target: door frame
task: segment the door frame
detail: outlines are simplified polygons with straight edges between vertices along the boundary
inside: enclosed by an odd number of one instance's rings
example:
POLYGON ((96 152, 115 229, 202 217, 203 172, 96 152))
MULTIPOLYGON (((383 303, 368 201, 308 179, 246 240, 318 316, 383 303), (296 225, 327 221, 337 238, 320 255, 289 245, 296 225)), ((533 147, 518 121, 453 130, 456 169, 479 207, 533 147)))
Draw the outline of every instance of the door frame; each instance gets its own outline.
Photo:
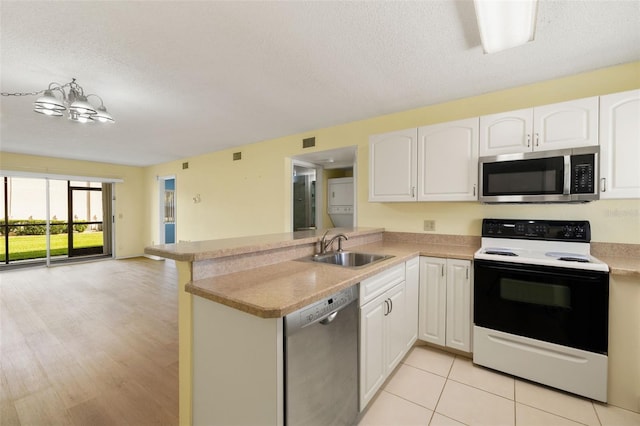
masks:
POLYGON ((323 182, 323 167, 316 164, 296 159, 292 159, 291 162, 290 176, 291 180, 291 196, 289 200, 290 206, 290 231, 294 233, 294 209, 295 205, 293 201, 294 191, 294 181, 293 177, 296 166, 303 167, 310 169, 315 169, 316 173, 315 188, 316 199, 315 218, 316 229, 323 229, 323 213, 324 209, 323 196, 317 196, 323 194, 324 189, 323 182))

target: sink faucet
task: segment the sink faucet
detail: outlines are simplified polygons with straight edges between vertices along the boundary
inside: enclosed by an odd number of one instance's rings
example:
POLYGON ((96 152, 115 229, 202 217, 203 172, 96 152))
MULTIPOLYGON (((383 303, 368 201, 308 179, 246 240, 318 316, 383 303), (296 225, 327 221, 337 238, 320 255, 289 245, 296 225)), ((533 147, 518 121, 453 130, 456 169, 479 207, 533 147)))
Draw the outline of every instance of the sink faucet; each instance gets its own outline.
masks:
POLYGON ((335 240, 338 239, 338 252, 343 251, 342 246, 342 240, 348 240, 348 238, 345 234, 341 233, 334 236, 326 242, 326 238, 329 231, 327 230, 323 235, 320 244, 320 253, 318 254, 323 254, 327 253, 327 248, 332 247, 335 240))

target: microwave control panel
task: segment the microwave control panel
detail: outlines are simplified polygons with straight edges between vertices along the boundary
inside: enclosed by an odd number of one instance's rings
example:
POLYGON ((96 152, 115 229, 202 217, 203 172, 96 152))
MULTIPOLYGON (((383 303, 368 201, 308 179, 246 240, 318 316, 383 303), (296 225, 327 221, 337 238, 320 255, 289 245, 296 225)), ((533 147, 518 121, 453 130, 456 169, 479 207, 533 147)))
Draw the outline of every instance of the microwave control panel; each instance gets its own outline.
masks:
POLYGON ((592 154, 585 155, 576 155, 571 157, 571 194, 595 193, 595 182, 597 177, 595 176, 594 155, 592 154))

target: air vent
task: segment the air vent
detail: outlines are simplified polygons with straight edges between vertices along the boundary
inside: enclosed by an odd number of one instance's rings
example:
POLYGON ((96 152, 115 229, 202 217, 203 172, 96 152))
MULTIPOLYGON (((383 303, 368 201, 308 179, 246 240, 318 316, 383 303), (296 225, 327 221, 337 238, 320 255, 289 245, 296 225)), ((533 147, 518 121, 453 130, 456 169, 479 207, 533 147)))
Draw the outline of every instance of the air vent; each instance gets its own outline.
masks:
POLYGON ((183 171, 184 169, 188 169, 189 168, 189 164, 188 162, 184 162, 183 161, 182 166, 183 171))
POLYGON ((241 152, 237 152, 233 153, 233 161, 241 160, 242 156, 241 152))
POLYGON ((307 138, 303 139, 303 148, 307 148, 314 147, 315 145, 315 137, 309 137, 311 138, 307 138))

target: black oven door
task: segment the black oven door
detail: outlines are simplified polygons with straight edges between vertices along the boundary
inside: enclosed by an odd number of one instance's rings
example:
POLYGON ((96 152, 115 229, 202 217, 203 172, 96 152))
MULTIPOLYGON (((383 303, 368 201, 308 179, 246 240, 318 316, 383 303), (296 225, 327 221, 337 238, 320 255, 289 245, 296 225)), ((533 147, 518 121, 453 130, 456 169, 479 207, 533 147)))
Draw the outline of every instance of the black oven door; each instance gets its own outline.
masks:
POLYGON ((481 260, 474 260, 474 323, 478 326, 597 353, 607 354, 608 346, 608 302, 609 274, 605 272, 481 260))

